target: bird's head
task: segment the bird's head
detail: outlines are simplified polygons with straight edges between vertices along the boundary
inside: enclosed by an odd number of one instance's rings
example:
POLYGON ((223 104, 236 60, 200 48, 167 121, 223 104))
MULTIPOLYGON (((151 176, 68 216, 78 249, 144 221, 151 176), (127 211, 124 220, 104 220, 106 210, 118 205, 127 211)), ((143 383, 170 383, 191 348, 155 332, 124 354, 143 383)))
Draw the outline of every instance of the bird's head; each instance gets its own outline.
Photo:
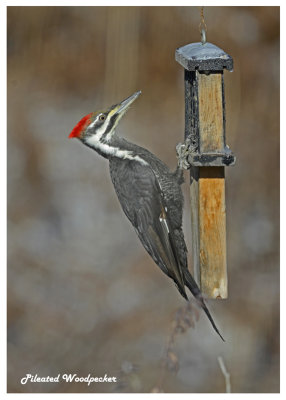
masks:
POLYGON ((112 106, 108 109, 104 111, 93 112, 87 115, 81 119, 73 129, 68 138, 77 138, 86 144, 90 144, 103 142, 107 142, 112 136, 120 120, 130 106, 137 98, 141 94, 140 90, 118 104, 112 106))

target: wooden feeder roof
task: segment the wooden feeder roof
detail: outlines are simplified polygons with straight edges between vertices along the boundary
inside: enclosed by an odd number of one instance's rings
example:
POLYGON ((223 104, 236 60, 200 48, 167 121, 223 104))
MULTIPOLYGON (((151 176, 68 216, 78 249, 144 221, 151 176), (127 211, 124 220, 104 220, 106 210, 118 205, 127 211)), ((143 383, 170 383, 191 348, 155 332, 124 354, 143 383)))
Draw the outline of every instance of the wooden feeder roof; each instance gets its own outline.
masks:
POLYGON ((216 71, 226 69, 232 72, 233 68, 233 60, 231 56, 226 53, 221 49, 213 44, 208 42, 204 44, 198 42, 186 45, 177 49, 175 53, 175 57, 176 61, 182 65, 186 70, 193 71, 197 70, 208 71, 216 71))

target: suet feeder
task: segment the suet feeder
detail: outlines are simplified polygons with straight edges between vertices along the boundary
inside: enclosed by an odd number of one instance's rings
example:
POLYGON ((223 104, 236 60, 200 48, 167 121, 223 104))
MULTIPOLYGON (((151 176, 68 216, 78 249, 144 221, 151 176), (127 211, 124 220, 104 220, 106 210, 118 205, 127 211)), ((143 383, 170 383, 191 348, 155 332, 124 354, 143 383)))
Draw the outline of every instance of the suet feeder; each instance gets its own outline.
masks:
POLYGON ((185 95, 185 133, 186 159, 190 174, 191 219, 192 239, 192 258, 195 278, 203 294, 210 298, 227 298, 226 228, 225 185, 225 167, 235 163, 235 157, 226 143, 225 126, 224 68, 232 72, 234 59, 212 43, 204 42, 192 43, 177 49, 175 55, 176 60, 184 67, 185 95))

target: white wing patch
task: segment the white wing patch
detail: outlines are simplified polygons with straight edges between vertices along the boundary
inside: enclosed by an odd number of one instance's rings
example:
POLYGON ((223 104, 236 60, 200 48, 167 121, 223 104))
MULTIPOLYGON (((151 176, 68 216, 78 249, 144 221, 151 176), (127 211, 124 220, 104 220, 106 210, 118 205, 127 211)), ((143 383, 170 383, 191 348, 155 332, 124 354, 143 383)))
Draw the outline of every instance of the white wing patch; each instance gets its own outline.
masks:
POLYGON ((169 229, 166 219, 160 216, 159 219, 161 223, 162 223, 164 227, 167 231, 168 233, 170 232, 169 229))

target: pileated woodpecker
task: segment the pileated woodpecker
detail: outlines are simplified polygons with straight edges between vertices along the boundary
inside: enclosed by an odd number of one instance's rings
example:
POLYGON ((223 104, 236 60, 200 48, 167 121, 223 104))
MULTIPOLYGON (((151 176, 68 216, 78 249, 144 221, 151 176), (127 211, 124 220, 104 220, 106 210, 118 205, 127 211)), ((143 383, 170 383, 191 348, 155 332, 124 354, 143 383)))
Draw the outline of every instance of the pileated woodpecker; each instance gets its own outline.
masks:
POLYGON ((188 269, 187 262, 187 250, 182 229, 183 197, 181 187, 183 180, 183 171, 179 167, 172 173, 165 164, 149 151, 125 140, 116 134, 115 130, 120 120, 134 100, 141 94, 140 90, 121 102, 103 111, 93 112, 82 118, 70 133, 69 138, 77 138, 84 144, 109 160, 111 178, 119 200, 124 212, 134 227, 137 234, 144 247, 162 271, 172 279, 183 297, 188 300, 185 288, 187 286, 205 312, 213 327, 220 337, 224 340, 216 326, 204 301, 199 288, 188 269))

